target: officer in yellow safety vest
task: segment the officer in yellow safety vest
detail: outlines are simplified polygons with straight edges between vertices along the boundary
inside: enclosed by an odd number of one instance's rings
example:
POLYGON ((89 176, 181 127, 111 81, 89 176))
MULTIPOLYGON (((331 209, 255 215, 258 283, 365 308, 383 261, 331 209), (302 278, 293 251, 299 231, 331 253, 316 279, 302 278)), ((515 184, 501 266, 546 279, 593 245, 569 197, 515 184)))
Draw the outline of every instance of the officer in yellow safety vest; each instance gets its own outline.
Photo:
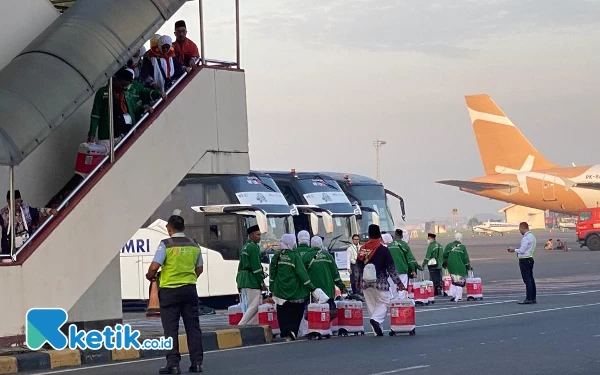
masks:
POLYGON ((203 271, 203 263, 200 245, 194 240, 186 237, 183 232, 185 228, 184 219, 176 214, 168 219, 167 230, 170 237, 161 242, 145 277, 152 282, 156 279, 159 289, 158 293, 161 319, 165 337, 172 337, 173 348, 166 355, 167 365, 159 370, 160 374, 181 374, 179 364, 181 359, 178 342, 179 320, 183 318, 186 334, 191 364, 189 372, 202 372, 203 355, 202 336, 199 320, 199 305, 196 285, 197 279, 203 271), (157 281, 157 273, 160 267, 161 271, 157 281))

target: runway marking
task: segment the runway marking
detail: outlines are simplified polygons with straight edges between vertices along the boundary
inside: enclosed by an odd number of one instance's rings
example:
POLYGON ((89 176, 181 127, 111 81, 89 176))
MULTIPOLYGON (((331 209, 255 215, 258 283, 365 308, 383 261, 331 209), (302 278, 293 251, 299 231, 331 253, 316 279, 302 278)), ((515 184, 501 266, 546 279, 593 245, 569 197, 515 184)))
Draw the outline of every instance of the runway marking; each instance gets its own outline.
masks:
MULTIPOLYGON (((36 375, 46 375, 79 371, 124 365, 155 361, 159 360, 164 361, 164 357, 159 357, 155 358, 149 358, 127 361, 104 364, 66 369, 47 372, 39 373, 34 374, 36 375)), ((209 354, 225 352, 248 349, 287 344, 291 344, 304 342, 307 340, 296 340, 298 341, 284 342, 280 342, 235 348, 216 350, 209 351, 205 351, 204 354, 209 354)), ((181 357, 185 357, 189 356, 189 354, 181 354, 181 357)))
POLYGON ((589 307, 596 306, 600 305, 600 302, 596 303, 581 305, 553 308, 540 310, 530 311, 508 314, 499 315, 486 317, 469 319, 456 321, 436 323, 418 326, 416 327, 421 328, 454 324, 465 323, 477 321, 496 319, 500 318, 516 316, 556 311, 571 309, 589 307))
POLYGON ((370 374, 371 375, 384 375, 393 374, 401 372, 419 369, 426 368, 430 367, 430 365, 418 365, 420 366, 415 366, 398 369, 389 371, 381 372, 370 374))
POLYGON ((434 309, 419 309, 415 311, 418 313, 436 311, 452 309, 468 308, 472 307, 476 307, 490 305, 500 304, 512 302, 516 302, 518 300, 505 300, 507 301, 503 301, 484 303, 478 304, 462 305, 450 307, 446 307, 434 309))

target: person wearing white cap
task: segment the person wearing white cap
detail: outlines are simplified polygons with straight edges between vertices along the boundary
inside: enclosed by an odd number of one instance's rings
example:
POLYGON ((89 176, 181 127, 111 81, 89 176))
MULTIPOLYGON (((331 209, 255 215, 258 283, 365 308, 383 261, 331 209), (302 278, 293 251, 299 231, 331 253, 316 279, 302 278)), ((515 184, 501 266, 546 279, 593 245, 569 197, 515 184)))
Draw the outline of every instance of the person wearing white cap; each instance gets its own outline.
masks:
POLYGON ((298 334, 305 307, 305 302, 309 297, 311 293, 321 303, 326 302, 329 298, 322 290, 318 289, 313 285, 300 256, 296 250, 296 237, 292 234, 284 234, 280 240, 279 249, 274 255, 271 261, 269 270, 270 288, 273 294, 273 298, 277 306, 277 313, 281 336, 291 341, 295 340, 298 334))
POLYGON ((310 241, 311 237, 309 232, 305 230, 301 230, 297 235, 298 241, 298 245, 297 250, 301 257, 302 259, 306 253, 310 250, 310 241))
POLYGON ((443 258, 443 267, 447 268, 452 278, 452 284, 448 293, 452 301, 458 302, 462 300, 463 287, 466 282, 467 272, 470 268, 470 262, 466 247, 462 243, 462 233, 455 233, 455 240, 447 245, 444 251, 443 258))
MULTIPOLYGON (((175 57, 175 53, 172 44, 172 40, 168 35, 164 35, 159 38, 156 46, 152 46, 146 55, 142 68, 141 79, 145 84, 150 86, 155 89, 161 90, 161 92, 167 92, 172 85, 184 72, 184 68, 175 57)), ((192 69, 186 66, 185 71, 189 71, 192 69)))

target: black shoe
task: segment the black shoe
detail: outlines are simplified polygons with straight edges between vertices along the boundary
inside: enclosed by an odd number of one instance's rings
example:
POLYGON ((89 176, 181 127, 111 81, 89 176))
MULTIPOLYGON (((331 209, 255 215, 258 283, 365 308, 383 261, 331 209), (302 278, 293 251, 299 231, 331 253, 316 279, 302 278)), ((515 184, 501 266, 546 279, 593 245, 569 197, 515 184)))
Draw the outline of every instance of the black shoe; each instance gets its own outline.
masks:
POLYGON ((159 370, 159 374, 181 374, 181 371, 179 366, 165 366, 159 370))
POLYGON ((384 335, 381 327, 379 323, 372 319, 370 319, 370 323, 377 337, 378 336, 382 336, 384 335))
POLYGON ((524 302, 520 302, 517 304, 523 305, 528 304, 532 304, 536 303, 536 302, 529 300, 525 299, 527 300, 522 301, 524 302))
POLYGON ((189 367, 189 372, 196 373, 203 372, 202 366, 200 365, 193 365, 189 367))

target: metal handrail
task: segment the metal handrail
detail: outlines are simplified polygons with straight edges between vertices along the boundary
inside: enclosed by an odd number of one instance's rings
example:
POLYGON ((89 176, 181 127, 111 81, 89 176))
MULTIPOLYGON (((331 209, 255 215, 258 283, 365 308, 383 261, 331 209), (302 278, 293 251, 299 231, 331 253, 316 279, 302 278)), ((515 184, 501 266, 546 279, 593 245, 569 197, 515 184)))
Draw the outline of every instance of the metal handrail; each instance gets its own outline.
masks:
MULTIPOLYGON (((200 31, 201 55, 199 60, 195 65, 196 67, 203 66, 220 66, 228 68, 235 67, 240 70, 240 28, 239 5, 239 0, 235 0, 235 6, 236 18, 235 22, 236 36, 236 62, 232 62, 205 58, 203 7, 203 0, 199 0, 200 31)), ((63 201, 56 210, 58 214, 70 201, 90 180, 107 162, 114 163, 114 154, 150 115, 147 111, 140 119, 115 147, 114 142, 114 138, 112 126, 111 127, 111 146, 109 152, 101 161, 78 185, 63 201)), ((51 215, 45 221, 28 239, 22 246, 13 253, 14 246, 14 239, 11 243, 11 254, 0 254, 0 259, 10 257, 14 263, 16 262, 18 254, 27 247, 46 226, 54 219, 55 215, 51 215)), ((176 87, 181 83, 184 78, 188 76, 189 72, 185 72, 166 92, 167 95, 176 87)), ((151 106, 154 110, 165 100, 161 97, 151 106)), ((112 77, 108 82, 112 85, 112 77)), ((11 191, 15 190, 11 185, 11 191)), ((14 229, 10 232, 14 235, 14 229)), ((112 94, 109 99, 112 101, 112 94)), ((112 114, 110 118, 112 121, 112 114)))
MULTIPOLYGON (((100 169, 110 161, 110 153, 108 153, 101 161, 78 185, 63 201, 56 210, 58 214, 86 184, 97 174, 100 169)), ((19 253, 25 249, 48 224, 54 219, 55 215, 51 215, 28 239, 12 256, 12 260, 16 262, 19 253)), ((115 152, 134 134, 139 127, 148 117, 150 113, 146 112, 134 126, 114 148, 115 152)), ((222 66, 229 67, 236 66, 236 62, 231 62, 207 59, 206 62, 222 66)), ((166 91, 167 97, 190 73, 186 72, 166 91)), ((155 110, 164 100, 162 97, 151 106, 155 110)), ((2 254, 2 258, 11 257, 10 254, 2 254)), ((199 63, 197 64, 195 69, 203 65, 199 63)))

